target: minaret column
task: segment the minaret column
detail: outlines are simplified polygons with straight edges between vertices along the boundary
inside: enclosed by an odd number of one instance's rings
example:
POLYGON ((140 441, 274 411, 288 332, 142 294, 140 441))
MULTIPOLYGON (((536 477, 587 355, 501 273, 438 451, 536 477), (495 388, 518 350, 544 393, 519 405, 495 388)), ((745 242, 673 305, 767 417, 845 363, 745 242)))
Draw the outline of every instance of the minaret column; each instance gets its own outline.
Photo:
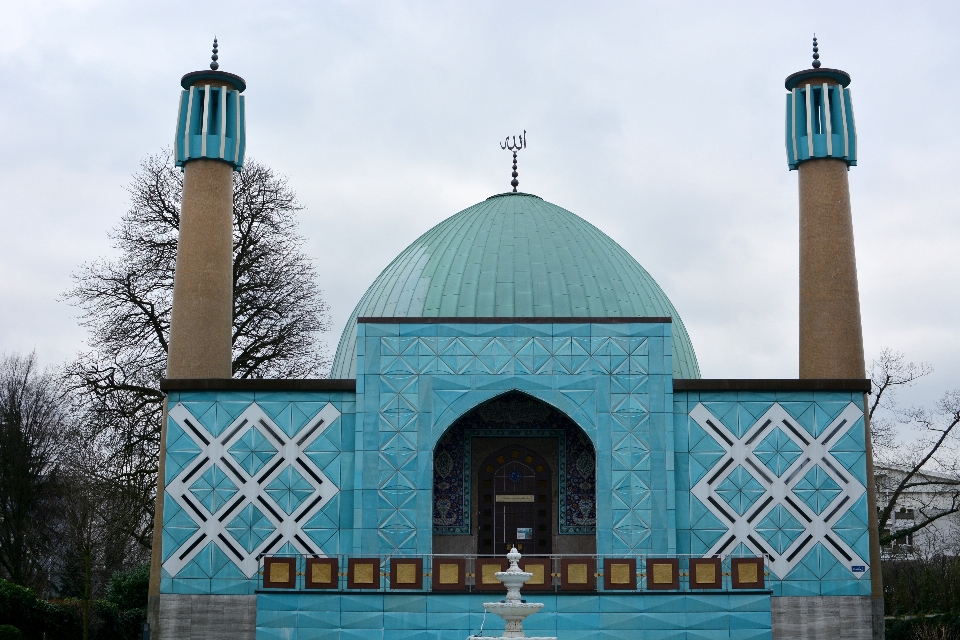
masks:
POLYGON ((863 342, 847 163, 843 159, 817 158, 799 164, 800 273, 799 378, 863 378, 865 374, 863 342))
MULTIPOLYGON (((789 168, 799 172, 800 271, 799 378, 836 379, 863 379, 866 375, 848 172, 857 162, 857 140, 849 85, 852 78, 846 72, 836 69, 821 68, 816 38, 813 40, 813 68, 792 74, 786 80, 786 149, 789 168)), ((875 640, 884 638, 883 593, 874 471, 867 398, 863 396, 866 472, 867 514, 869 527, 872 635, 875 640)))
MULTIPOLYGON (((184 171, 166 375, 167 379, 232 378, 233 263, 233 173, 241 169, 245 152, 245 81, 237 75, 219 71, 217 44, 215 39, 210 69, 188 73, 183 78, 174 147, 174 163, 184 171)), ((165 482, 167 404, 165 399, 162 411, 157 491, 147 615, 151 639, 164 640, 178 637, 172 625, 161 614, 162 541, 165 482)))

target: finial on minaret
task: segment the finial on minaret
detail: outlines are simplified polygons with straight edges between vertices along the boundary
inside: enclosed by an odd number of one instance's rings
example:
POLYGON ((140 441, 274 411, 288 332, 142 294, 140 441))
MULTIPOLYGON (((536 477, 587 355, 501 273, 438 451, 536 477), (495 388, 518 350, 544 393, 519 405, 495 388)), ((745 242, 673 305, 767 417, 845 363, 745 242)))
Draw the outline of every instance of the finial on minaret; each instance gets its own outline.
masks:
POLYGON ((813 42, 813 62, 812 64, 813 68, 818 68, 821 66, 821 62, 819 61, 818 44, 817 39, 814 33, 813 42))
POLYGON ((213 46, 210 67, 212 70, 216 70, 219 68, 218 59, 218 47, 217 38, 215 37, 213 42, 213 46))
POLYGON ((524 130, 523 134, 519 137, 520 139, 518 144, 517 137, 514 135, 511 143, 511 136, 507 136, 504 142, 500 144, 501 149, 511 150, 513 154, 513 158, 512 177, 511 184, 513 188, 513 192, 517 192, 517 188, 519 184, 517 166, 517 154, 519 150, 526 147, 525 135, 526 131, 524 130))

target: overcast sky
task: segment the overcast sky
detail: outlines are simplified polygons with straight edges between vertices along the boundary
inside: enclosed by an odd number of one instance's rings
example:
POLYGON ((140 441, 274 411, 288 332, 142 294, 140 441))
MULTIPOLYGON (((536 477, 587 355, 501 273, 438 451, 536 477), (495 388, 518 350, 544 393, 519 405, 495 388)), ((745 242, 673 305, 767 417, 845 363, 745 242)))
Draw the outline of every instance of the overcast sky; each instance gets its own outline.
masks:
POLYGON ((704 377, 796 377, 798 340, 797 175, 787 169, 784 151, 784 77, 810 65, 810 36, 819 34, 823 64, 850 72, 861 162, 850 173, 867 360, 887 345, 935 365, 936 374, 910 397, 925 402, 960 384, 959 216, 960 5, 956 3, 854 2, 380 2, 4 2, 0 15, 0 351, 35 349, 45 365, 64 361, 84 347, 74 308, 59 299, 79 264, 113 253, 107 235, 128 205, 124 186, 142 158, 172 142, 181 75, 207 66, 212 37, 219 36, 221 69, 246 78, 248 154, 287 176, 304 206, 300 226, 331 310, 335 329, 325 336, 332 352, 353 306, 380 271, 413 239, 448 216, 508 187, 511 160, 498 141, 527 129, 529 146, 520 157, 520 186, 589 220, 630 251, 668 293, 690 331, 704 377))

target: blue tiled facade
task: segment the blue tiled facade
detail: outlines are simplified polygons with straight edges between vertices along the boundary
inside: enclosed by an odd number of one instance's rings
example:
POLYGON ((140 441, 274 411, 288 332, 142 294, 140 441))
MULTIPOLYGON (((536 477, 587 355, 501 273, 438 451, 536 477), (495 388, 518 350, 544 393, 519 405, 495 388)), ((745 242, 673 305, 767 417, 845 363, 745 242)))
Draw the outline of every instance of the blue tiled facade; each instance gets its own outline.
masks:
MULTIPOLYGON (((257 637, 261 640, 336 640, 340 639, 391 640, 463 640, 470 633, 478 633, 482 623, 484 635, 501 635, 504 628, 502 620, 490 614, 484 619, 482 602, 491 600, 490 594, 346 594, 260 593, 257 602, 257 637)), ((771 637, 770 595, 761 591, 730 594, 710 594, 552 595, 537 596, 537 601, 545 604, 544 612, 530 617, 523 625, 527 635, 553 636, 567 640, 642 638, 646 640, 713 640, 720 637, 741 640, 766 640, 771 637)))
MULTIPOLYGON (((171 391, 166 436, 162 594, 257 594, 257 638, 364 638, 463 637, 479 629, 483 601, 493 594, 449 594, 426 591, 409 594, 352 592, 322 593, 302 590, 273 591, 260 587, 260 555, 428 556, 432 553, 433 450, 438 440, 461 415, 502 393, 519 392, 548 404, 568 416, 588 437, 596 450, 596 549, 598 556, 678 556, 685 572, 687 556, 765 556, 765 592, 737 592, 728 583, 719 591, 691 593, 685 581, 675 593, 597 591, 593 596, 548 593, 531 597, 547 606, 527 624, 528 631, 567 638, 584 636, 664 638, 769 638, 771 595, 870 595, 862 393, 833 391, 674 391, 671 322, 657 321, 629 323, 591 322, 532 323, 358 322, 356 391, 171 391)), ((497 620, 488 615, 486 629, 495 632, 497 620)))

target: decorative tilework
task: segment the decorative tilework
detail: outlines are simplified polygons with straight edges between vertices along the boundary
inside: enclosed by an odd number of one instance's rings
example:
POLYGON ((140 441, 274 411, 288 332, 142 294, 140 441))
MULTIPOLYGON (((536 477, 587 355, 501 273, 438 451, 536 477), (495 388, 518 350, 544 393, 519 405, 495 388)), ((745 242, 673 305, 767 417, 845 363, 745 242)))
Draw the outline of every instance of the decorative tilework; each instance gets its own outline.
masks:
POLYGON ((747 511, 765 492, 765 488, 742 466, 738 466, 716 487, 716 493, 740 515, 747 511))
POLYGON ((314 493, 316 487, 291 465, 287 465, 264 489, 265 493, 271 496, 287 515, 292 514, 306 500, 314 493))
POLYGON ((177 580, 226 580, 224 571, 241 578, 256 574, 258 554, 288 549, 295 553, 319 554, 301 527, 329 504, 339 489, 304 450, 337 421, 341 414, 330 402, 296 403, 286 400, 264 400, 269 412, 258 403, 191 399, 173 404, 169 411, 168 444, 175 444, 178 469, 165 488, 163 567, 165 574, 188 591, 193 588, 177 580), (225 561, 232 569, 221 569, 225 561), (288 436, 293 428, 296 439, 288 436))
POLYGON ((773 548, 777 554, 783 554, 797 539, 804 531, 803 524, 779 503, 766 517, 757 524, 756 530, 773 548))
POLYGON ((230 447, 229 452, 234 459, 248 475, 254 475, 262 469, 276 455, 277 450, 257 427, 251 427, 238 437, 236 443, 230 447))
POLYGON ((846 580, 862 580, 868 573, 868 554, 863 554, 861 523, 846 515, 866 492, 862 477, 849 471, 832 453, 830 446, 844 453, 856 454, 852 431, 863 428, 861 408, 849 401, 802 401, 793 399, 775 402, 757 402, 748 410, 734 409, 735 401, 698 402, 689 413, 691 442, 704 431, 725 451, 704 474, 690 465, 691 477, 698 477, 691 490, 691 548, 706 556, 730 554, 736 548, 748 554, 767 555, 772 573, 783 580, 815 549, 830 554, 846 580), (756 407, 768 407, 751 425, 744 415, 754 415, 756 407), (713 521, 702 522, 704 509, 714 515, 713 521), (725 416, 723 421, 708 408, 707 404, 725 416), (831 536, 830 526, 844 525, 831 536), (727 530, 717 536, 720 524, 727 530))
POLYGON ((770 470, 779 477, 786 471, 801 454, 802 450, 797 443, 783 432, 779 427, 775 427, 771 433, 754 449, 754 453, 764 464, 770 470))
POLYGON ((828 506, 841 492, 839 484, 817 464, 794 486, 793 492, 818 515, 824 511, 828 506))
POLYGON ((433 514, 434 534, 469 534, 471 530, 470 508, 471 478, 471 437, 558 437, 559 462, 558 477, 560 534, 587 534, 596 532, 595 452, 592 445, 580 428, 562 413, 544 403, 519 393, 509 393, 480 405, 456 422, 437 443, 434 456, 433 488, 434 492, 433 514))

